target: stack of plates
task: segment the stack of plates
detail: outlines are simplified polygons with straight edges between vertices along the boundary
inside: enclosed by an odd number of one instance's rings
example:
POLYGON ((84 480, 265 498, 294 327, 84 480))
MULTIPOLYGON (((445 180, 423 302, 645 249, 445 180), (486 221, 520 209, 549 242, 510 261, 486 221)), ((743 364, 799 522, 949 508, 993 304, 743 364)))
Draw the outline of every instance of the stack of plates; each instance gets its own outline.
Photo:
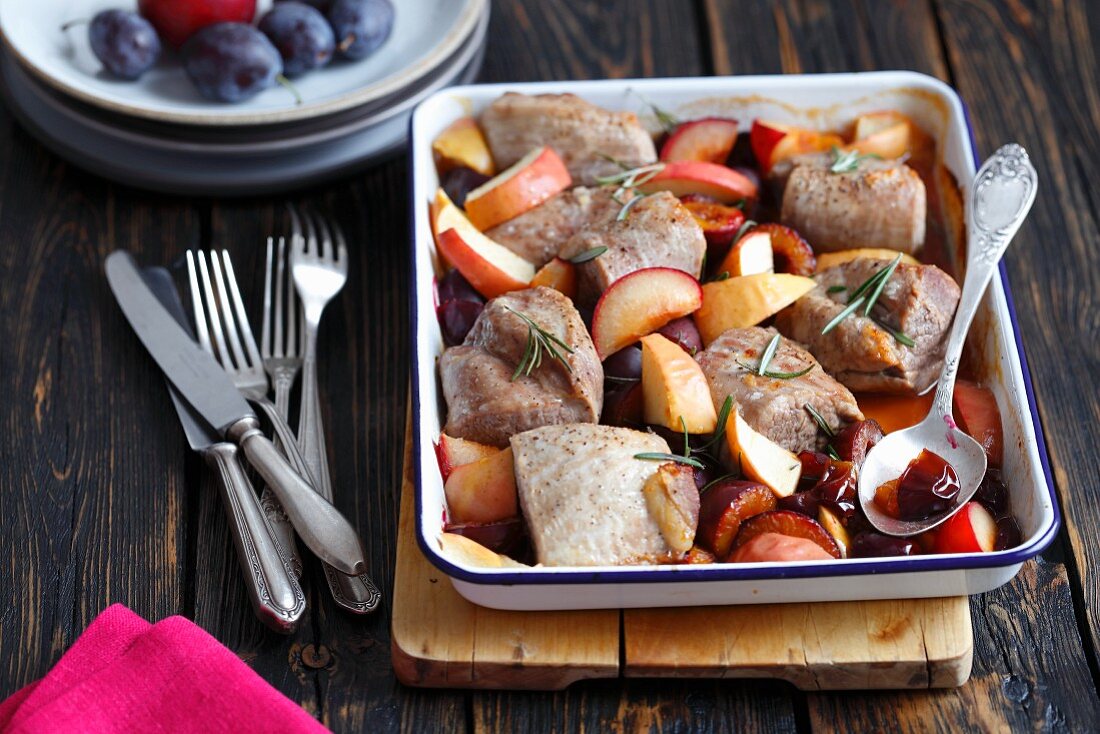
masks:
POLYGON ((303 100, 299 105, 287 89, 277 86, 245 102, 232 105, 209 102, 198 96, 171 51, 138 82, 118 81, 107 75, 88 47, 86 25, 62 33, 60 25, 75 18, 87 18, 112 5, 110 0, 0 0, 0 28, 5 46, 0 65, 8 107, 31 132, 57 154, 90 171, 132 185, 175 193, 211 195, 254 195, 304 186, 354 169, 404 148, 411 111, 419 102, 442 88, 471 81, 481 66, 489 16, 489 0, 399 0, 392 35, 374 55, 360 62, 339 62, 293 80, 303 100))

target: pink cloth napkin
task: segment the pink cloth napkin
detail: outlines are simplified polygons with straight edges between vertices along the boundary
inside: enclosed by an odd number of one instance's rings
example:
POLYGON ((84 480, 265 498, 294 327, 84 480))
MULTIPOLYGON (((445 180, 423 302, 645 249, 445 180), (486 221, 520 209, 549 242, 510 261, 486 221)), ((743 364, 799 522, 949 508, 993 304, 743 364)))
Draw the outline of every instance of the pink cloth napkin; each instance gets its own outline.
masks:
POLYGON ((115 604, 100 614, 44 678, 19 690, 0 705, 0 733, 52 732, 325 732, 329 731, 296 704, 278 692, 213 637, 184 617, 174 616, 152 625, 122 605, 115 604))

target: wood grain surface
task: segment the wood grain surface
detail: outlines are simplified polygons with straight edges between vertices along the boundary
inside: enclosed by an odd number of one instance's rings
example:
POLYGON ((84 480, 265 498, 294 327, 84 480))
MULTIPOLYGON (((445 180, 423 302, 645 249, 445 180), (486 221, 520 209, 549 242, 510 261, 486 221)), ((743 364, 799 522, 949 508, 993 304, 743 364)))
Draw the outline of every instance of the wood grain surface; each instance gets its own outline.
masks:
POLYGON ((958 690, 913 693, 800 693, 784 683, 745 681, 616 680, 581 683, 559 693, 428 691, 401 686, 392 673, 389 631, 408 373, 406 161, 401 158, 293 197, 338 217, 354 245, 348 287, 325 318, 321 377, 338 505, 364 533, 372 574, 385 592, 384 608, 365 620, 336 611, 323 584, 307 583, 311 617, 289 640, 267 632, 250 615, 207 471, 186 449, 158 375, 108 297, 101 260, 114 247, 128 247, 145 263, 173 265, 186 247, 226 247, 252 280, 245 295, 258 306, 262 239, 284 227, 281 200, 208 201, 156 196, 105 182, 55 159, 0 111, 0 498, 0 697, 43 675, 94 616, 112 601, 153 619, 180 612, 196 620, 282 691, 337 731, 967 731, 1030 730, 1075 732, 1100 729, 1097 650, 1100 639, 1099 391, 1100 271, 1095 264, 1100 196, 1089 177, 1100 165, 1100 84, 1095 47, 1100 37, 1100 8, 1088 0, 550 0, 495 0, 483 81, 916 68, 952 83, 968 103, 982 153, 1012 139, 1029 147, 1042 178, 1042 192, 1006 261, 1065 518, 1065 531, 1042 559, 1027 564, 1013 583, 973 601, 974 669, 970 683, 958 690))

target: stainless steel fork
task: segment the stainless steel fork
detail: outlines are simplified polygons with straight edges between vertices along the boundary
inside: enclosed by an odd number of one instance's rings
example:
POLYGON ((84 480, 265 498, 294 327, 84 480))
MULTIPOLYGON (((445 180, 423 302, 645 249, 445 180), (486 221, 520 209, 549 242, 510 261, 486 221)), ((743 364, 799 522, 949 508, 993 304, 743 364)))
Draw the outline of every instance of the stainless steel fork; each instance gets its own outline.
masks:
MULTIPOLYGON (((331 228, 324 219, 307 210, 299 214, 292 206, 288 206, 292 223, 292 233, 290 262, 294 283, 304 311, 304 334, 305 338, 302 373, 302 398, 297 439, 319 491, 329 502, 333 501, 333 492, 327 460, 317 378, 317 331, 325 306, 342 288, 346 281, 348 258, 346 243, 342 231, 333 221, 331 228)), ((348 576, 325 566, 326 579, 335 599, 341 606, 359 613, 368 613, 378 606, 382 594, 368 575, 348 576)))

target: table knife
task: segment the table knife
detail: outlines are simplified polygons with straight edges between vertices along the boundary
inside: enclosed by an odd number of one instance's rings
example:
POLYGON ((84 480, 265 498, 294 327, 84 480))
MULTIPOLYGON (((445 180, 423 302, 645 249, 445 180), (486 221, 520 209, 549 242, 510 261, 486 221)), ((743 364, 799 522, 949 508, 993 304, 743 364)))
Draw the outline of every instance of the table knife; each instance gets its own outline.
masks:
POLYGON ((367 568, 359 538, 350 523, 301 476, 294 470, 261 430, 257 417, 219 364, 196 344, 149 290, 129 252, 118 250, 106 257, 105 268, 109 284, 119 305, 134 331, 167 378, 199 416, 222 438, 239 446, 247 460, 274 491, 303 542, 321 559, 349 575, 364 573, 367 568))
MULTIPOLYGON (((238 446, 221 440, 207 428, 170 383, 170 394, 190 447, 199 454, 214 471, 230 525, 230 530, 245 579, 250 601, 256 614, 266 626, 279 633, 289 634, 295 631, 306 607, 306 600, 289 560, 266 522, 254 489, 240 461, 238 446)), ((182 326, 187 329, 186 316, 170 274, 163 268, 143 268, 141 272, 147 284, 161 303, 182 326)))

